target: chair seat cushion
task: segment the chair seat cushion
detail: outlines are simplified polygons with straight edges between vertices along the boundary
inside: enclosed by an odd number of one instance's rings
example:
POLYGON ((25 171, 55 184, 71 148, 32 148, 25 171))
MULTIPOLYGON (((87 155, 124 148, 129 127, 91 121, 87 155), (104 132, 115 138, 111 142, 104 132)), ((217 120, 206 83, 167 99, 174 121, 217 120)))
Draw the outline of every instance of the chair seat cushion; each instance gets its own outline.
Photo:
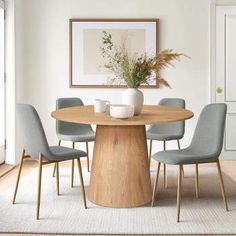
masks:
POLYGON ((88 142, 95 141, 95 133, 94 131, 91 131, 81 134, 71 132, 69 133, 58 133, 57 135, 59 140, 69 141, 76 142, 88 142))
POLYGON ((50 146, 49 148, 52 155, 49 159, 48 157, 47 159, 56 160, 69 160, 82 157, 86 157, 87 156, 86 152, 79 150, 66 147, 60 146, 50 146))
POLYGON ((218 156, 207 154, 209 155, 203 154, 202 154, 198 151, 193 150, 189 148, 185 148, 187 149, 177 150, 171 150, 158 152, 153 155, 152 158, 157 161, 162 163, 169 164, 177 165, 178 164, 191 164, 204 163, 216 161, 218 158, 218 156))
POLYGON ((163 141, 167 140, 171 140, 182 139, 183 135, 179 134, 169 133, 163 133, 157 132, 159 133, 155 133, 148 131, 146 133, 147 139, 152 140, 163 141))

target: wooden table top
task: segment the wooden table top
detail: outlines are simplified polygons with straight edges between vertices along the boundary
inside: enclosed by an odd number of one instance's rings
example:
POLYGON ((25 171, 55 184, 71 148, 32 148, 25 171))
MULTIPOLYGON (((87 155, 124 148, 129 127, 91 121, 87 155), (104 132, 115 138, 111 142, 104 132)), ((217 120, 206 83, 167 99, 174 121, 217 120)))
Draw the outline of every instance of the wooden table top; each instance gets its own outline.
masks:
POLYGON ((140 115, 136 116, 126 119, 120 119, 112 118, 109 114, 109 112, 103 113, 94 113, 94 106, 90 105, 89 106, 85 106, 71 107, 57 110, 52 112, 51 115, 54 118, 61 121, 76 123, 89 124, 103 125, 122 126, 128 126, 143 125, 156 124, 171 123, 188 119, 190 119, 194 114, 189 110, 167 106, 148 105, 144 105, 143 109, 140 115))

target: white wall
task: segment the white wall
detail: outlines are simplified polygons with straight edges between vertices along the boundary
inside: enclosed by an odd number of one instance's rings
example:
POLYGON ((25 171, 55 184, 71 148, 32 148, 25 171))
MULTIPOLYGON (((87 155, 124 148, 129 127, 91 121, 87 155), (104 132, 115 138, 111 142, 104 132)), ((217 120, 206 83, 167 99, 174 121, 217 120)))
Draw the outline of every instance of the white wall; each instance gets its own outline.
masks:
POLYGON ((211 0, 217 4, 215 5, 236 5, 236 0, 211 0))
POLYGON ((183 97, 186 101, 187 107, 196 113, 196 117, 187 122, 186 136, 183 142, 186 146, 192 134, 193 128, 200 110, 209 100, 209 0, 203 0, 115 0, 16 0, 16 79, 17 101, 33 104, 37 109, 41 117, 50 143, 55 144, 57 141, 55 133, 55 122, 50 116, 51 111, 55 109, 55 101, 58 97, 75 96, 82 98, 86 104, 91 104, 95 98, 109 99, 112 103, 119 103, 123 89, 82 89, 69 88, 69 28, 68 19, 74 18, 160 18, 160 34, 161 48, 171 48, 178 52, 183 52, 192 58, 184 59, 180 62, 175 63, 176 68, 171 68, 162 73, 172 85, 172 89, 149 89, 143 90, 146 104, 157 104, 160 98, 167 97, 183 97))

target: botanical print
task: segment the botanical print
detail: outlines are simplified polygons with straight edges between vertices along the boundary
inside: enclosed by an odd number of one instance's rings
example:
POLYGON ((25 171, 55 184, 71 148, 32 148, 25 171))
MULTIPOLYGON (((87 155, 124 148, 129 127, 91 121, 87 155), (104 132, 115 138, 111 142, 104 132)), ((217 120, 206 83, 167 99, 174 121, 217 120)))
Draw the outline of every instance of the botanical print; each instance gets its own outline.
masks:
MULTIPOLYGON (((72 19, 70 22, 70 87, 124 87, 126 84, 116 83, 110 84, 111 73, 102 66, 107 63, 107 59, 102 54, 101 49, 103 45, 103 41, 102 39, 104 30, 105 31, 113 36, 113 42, 117 45, 121 45, 124 41, 127 48, 127 52, 131 55, 142 55, 147 54, 151 56, 155 56, 158 49, 157 45, 158 45, 157 31, 158 27, 158 20, 120 20, 122 21, 116 20, 88 20, 72 19)), ((144 86, 149 87, 156 87, 157 85, 154 74, 154 78, 150 84, 144 86)))
MULTIPOLYGON (((84 68, 84 75, 91 74, 105 74, 106 72, 102 65, 106 64, 106 59, 102 56, 101 52, 101 48, 103 45, 102 36, 103 38, 103 33, 105 29, 85 29, 83 32, 84 50, 83 54, 84 68)), ((113 38, 113 42, 117 45, 121 45, 123 41, 125 41, 127 48, 129 54, 145 54, 145 30, 141 29, 130 29, 126 30, 118 29, 113 30, 106 30, 110 34, 111 34, 113 38)))

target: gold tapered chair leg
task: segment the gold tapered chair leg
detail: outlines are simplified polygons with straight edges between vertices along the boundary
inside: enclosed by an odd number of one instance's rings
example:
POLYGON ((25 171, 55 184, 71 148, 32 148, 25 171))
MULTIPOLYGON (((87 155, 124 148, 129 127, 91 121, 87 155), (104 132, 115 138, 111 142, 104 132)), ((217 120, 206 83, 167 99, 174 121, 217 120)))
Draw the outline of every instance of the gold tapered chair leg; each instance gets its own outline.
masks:
POLYGON ((184 167, 182 167, 182 176, 185 177, 184 167))
POLYGON ((72 160, 71 167, 71 188, 75 187, 74 186, 74 160, 72 160))
POLYGON ((196 164, 195 167, 195 186, 196 198, 199 198, 199 179, 198 168, 198 164, 196 164))
POLYGON ((150 140, 150 145, 149 150, 148 163, 149 161, 148 165, 149 163, 149 169, 151 165, 152 148, 152 140, 150 140))
POLYGON ((86 146, 87 160, 87 167, 88 173, 90 171, 90 167, 89 158, 89 149, 88 142, 86 142, 86 146))
POLYGON ((57 176, 56 175, 56 162, 54 165, 53 173, 53 177, 57 176))
POLYGON ((22 152, 20 164, 18 172, 16 184, 13 198, 13 202, 11 203, 15 204, 16 197, 19 183, 21 173, 24 159, 25 153, 25 151, 24 148, 22 152))
POLYGON ((221 168, 219 160, 215 163, 217 163, 217 166, 219 177, 221 190, 224 203, 226 211, 228 211, 228 205, 226 196, 224 184, 223 177, 221 170, 221 168))
POLYGON ((37 206, 36 215, 36 219, 39 220, 40 205, 41 197, 41 187, 42 171, 42 155, 43 154, 39 153, 39 157, 38 170, 38 184, 37 199, 37 206))
MULTIPOLYGON (((53 177, 57 176, 56 175, 56 162, 54 165, 53 173, 53 177)), ((58 145, 59 147, 61 144, 61 140, 59 140, 58 145)))
POLYGON ((59 197, 60 192, 59 181, 59 162, 57 162, 56 165, 56 175, 57 189, 57 194, 59 197))
POLYGON ((84 184, 81 165, 80 159, 77 159, 78 166, 80 179, 81 187, 81 191, 83 199, 84 205, 85 210, 87 207, 86 198, 84 184))
MULTIPOLYGON (((73 158, 71 165, 71 188, 75 187, 74 186, 74 160, 73 158)), ((73 141, 72 143, 72 147, 74 150, 75 146, 75 144, 73 141)))
POLYGON ((167 177, 166 168, 166 164, 163 164, 164 178, 164 188, 165 188, 169 187, 167 185, 167 177))
POLYGON ((180 220, 180 209, 181 193, 182 177, 182 165, 179 165, 178 181, 177 194, 177 222, 181 221, 180 220))
MULTIPOLYGON (((167 182, 168 182, 167 172, 167 168, 165 163, 164 166, 164 188, 167 188, 168 186, 167 182)), ((166 148, 166 141, 163 141, 163 149, 165 152, 166 148)))
POLYGON ((180 150, 181 149, 180 144, 179 138, 178 140, 177 138, 178 149, 180 150))
MULTIPOLYGON (((177 138, 177 143, 179 151, 181 149, 180 142, 179 138, 178 140, 177 138)), ((182 174, 184 178, 184 167, 182 165, 182 174)))
POLYGON ((155 199, 157 188, 159 176, 160 168, 161 163, 159 161, 157 169, 156 176, 153 188, 152 202, 152 206, 154 206, 155 199))

